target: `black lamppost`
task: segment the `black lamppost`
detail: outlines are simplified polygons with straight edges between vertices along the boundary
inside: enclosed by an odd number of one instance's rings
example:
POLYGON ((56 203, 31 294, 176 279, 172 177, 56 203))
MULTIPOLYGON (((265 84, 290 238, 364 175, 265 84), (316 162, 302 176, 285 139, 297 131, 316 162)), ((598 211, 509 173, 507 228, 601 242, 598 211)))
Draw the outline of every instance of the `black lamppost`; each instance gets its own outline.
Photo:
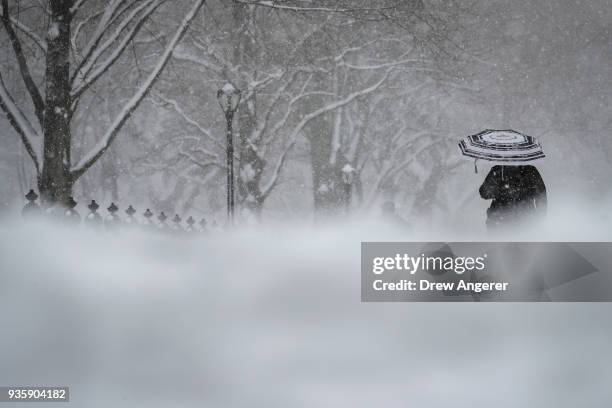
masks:
POLYGON ((233 158, 234 154, 233 143, 233 132, 232 128, 233 118, 241 99, 241 92, 230 83, 228 81, 217 93, 217 97, 219 104, 225 115, 227 130, 226 134, 227 140, 227 147, 226 151, 227 157, 227 208, 229 225, 233 224, 234 214, 234 181, 233 158))

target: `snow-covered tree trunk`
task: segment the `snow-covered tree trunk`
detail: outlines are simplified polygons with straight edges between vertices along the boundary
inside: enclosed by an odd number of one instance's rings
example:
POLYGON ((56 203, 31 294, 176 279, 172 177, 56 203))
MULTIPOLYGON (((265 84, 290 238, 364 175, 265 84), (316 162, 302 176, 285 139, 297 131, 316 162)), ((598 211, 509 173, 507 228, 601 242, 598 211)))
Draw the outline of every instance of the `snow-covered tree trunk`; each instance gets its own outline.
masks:
POLYGON ((49 29, 47 35, 47 46, 45 80, 46 84, 45 95, 45 104, 43 126, 44 145, 41 175, 38 187, 44 199, 65 202, 72 190, 73 179, 70 173, 70 150, 71 146, 70 123, 71 102, 70 89, 70 28, 72 16, 70 9, 72 1, 68 0, 53 0, 49 2, 50 20, 49 29))
POLYGON ((243 103, 239 112, 240 129, 239 148, 239 164, 237 185, 238 187, 238 202, 241 207, 239 211, 245 215, 252 215, 259 218, 264 202, 264 196, 260 188, 263 171, 266 163, 257 150, 257 143, 253 140, 256 135, 257 118, 256 113, 256 98, 254 94, 243 103))
POLYGON ((334 130, 334 113, 329 113, 316 120, 311 127, 309 133, 310 153, 313 181, 313 195, 315 211, 319 214, 324 215, 333 215, 339 211, 345 203, 345 193, 343 185, 341 161, 337 158, 332 160, 333 142, 332 134, 334 130))
MULTIPOLYGON (((320 215, 334 215, 342 208, 344 201, 344 192, 342 184, 342 176, 341 167, 337 154, 337 140, 338 134, 341 130, 339 126, 339 114, 335 111, 330 111, 313 120, 308 131, 308 138, 310 146, 310 154, 313 183, 313 199, 315 212, 320 215)), ((339 97, 337 71, 335 68, 331 73, 323 72, 315 75, 315 81, 318 88, 330 92, 331 96, 323 96, 321 105, 325 106, 339 97)), ((315 54, 324 55, 331 55, 333 51, 327 35, 323 32, 318 32, 309 46, 315 49, 315 54)))
MULTIPOLYGON (((343 143, 347 140, 356 139, 355 135, 347 135, 352 129, 344 122, 345 108, 348 104, 341 105, 315 119, 310 129, 309 137, 311 164, 313 179, 313 193, 314 207, 317 214, 324 216, 331 216, 345 210, 350 206, 354 189, 353 183, 356 170, 351 162, 343 143)), ((352 88, 349 83, 349 75, 343 67, 336 65, 327 72, 318 74, 318 87, 330 94, 323 97, 322 106, 329 105, 341 99, 348 89, 352 88)), ((331 55, 332 51, 326 41, 327 36, 323 35, 320 46, 324 55, 331 55)), ((372 89, 365 88, 362 97, 374 91, 381 85, 382 81, 372 89)), ((356 95, 348 101, 354 101, 363 92, 360 90, 353 94, 356 95)), ((354 86, 359 89, 362 85, 359 80, 354 86)))
POLYGON ((65 202, 71 194, 74 182, 88 170, 108 149, 131 115, 146 96, 158 79, 176 46, 206 0, 195 0, 148 76, 114 119, 109 128, 100 135, 96 144, 74 165, 71 159, 71 123, 83 95, 101 78, 105 76, 119 59, 151 16, 166 0, 123 1, 113 0, 96 4, 81 0, 51 0, 40 3, 38 8, 49 22, 45 40, 37 34, 37 29, 29 27, 11 13, 19 10, 19 1, 9 5, 9 0, 1 0, 0 19, 10 41, 20 74, 32 104, 32 108, 18 104, 6 85, 0 72, 0 108, 20 138, 35 167, 40 192, 44 200, 65 202), (30 69, 44 59, 45 75, 38 81, 44 84, 44 93, 39 89, 30 69), (21 43, 26 40, 34 44, 37 51, 32 58, 21 43), (31 110, 34 114, 32 118, 27 115, 31 110), (75 66, 71 71, 71 60, 75 66))
MULTIPOLYGON (((239 126, 237 187, 239 212, 246 216, 254 216, 258 218, 261 212, 264 201, 264 197, 261 188, 262 175, 266 163, 258 151, 257 128, 258 123, 257 110, 257 92, 249 88, 250 84, 244 83, 243 96, 237 115, 239 126)), ((233 62, 235 67, 245 67, 257 59, 255 45, 255 39, 252 35, 254 23, 254 11, 253 6, 235 2, 233 6, 233 22, 235 29, 233 44, 234 49, 233 62)))

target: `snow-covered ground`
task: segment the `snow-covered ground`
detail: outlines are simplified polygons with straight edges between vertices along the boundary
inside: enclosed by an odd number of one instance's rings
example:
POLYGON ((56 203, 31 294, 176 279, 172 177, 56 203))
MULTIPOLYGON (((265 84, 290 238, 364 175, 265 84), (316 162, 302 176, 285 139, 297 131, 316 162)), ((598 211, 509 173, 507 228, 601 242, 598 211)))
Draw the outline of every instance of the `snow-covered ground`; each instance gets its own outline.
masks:
MULTIPOLYGON (((184 240, 132 231, 107 232, 82 229, 70 230, 44 225, 3 222, 0 234, 0 385, 70 385, 72 407, 447 407, 608 407, 612 398, 612 321, 610 304, 460 304, 360 303, 359 243, 363 240, 400 240, 417 238, 376 224, 264 226, 184 240)), ((441 238, 442 232, 429 231, 429 238, 441 238)))

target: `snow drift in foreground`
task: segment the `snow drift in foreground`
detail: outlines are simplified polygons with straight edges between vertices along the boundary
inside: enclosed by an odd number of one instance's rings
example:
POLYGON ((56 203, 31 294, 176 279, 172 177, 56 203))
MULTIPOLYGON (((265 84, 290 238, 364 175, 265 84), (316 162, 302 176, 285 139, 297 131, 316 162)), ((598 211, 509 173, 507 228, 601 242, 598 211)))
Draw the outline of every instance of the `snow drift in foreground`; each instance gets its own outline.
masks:
POLYGON ((611 307, 606 304, 360 304, 359 252, 361 240, 403 240, 411 237, 375 224, 317 226, 265 227, 186 239, 127 231, 68 230, 46 225, 3 223, 0 233, 0 385, 68 385, 73 407, 393 407, 608 407, 612 397, 611 307))

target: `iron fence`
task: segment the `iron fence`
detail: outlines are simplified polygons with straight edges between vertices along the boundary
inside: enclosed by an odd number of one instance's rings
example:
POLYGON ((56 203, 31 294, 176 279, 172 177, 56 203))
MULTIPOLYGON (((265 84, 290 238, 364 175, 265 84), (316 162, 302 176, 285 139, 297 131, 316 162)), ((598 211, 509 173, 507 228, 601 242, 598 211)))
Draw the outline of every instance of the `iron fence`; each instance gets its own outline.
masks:
POLYGON ((171 218, 162 211, 156 213, 147 207, 141 214, 130 204, 122 210, 114 201, 104 210, 100 211, 100 206, 94 199, 86 205, 87 213, 82 217, 76 208, 78 204, 71 196, 66 203, 52 203, 44 205, 39 202, 39 196, 34 190, 30 190, 25 196, 27 202, 22 210, 22 217, 27 218, 42 217, 63 222, 74 225, 99 226, 111 228, 121 225, 128 226, 140 226, 166 232, 181 232, 190 233, 204 232, 218 228, 215 221, 209 226, 206 218, 196 219, 190 215, 185 219, 177 213, 171 218))

